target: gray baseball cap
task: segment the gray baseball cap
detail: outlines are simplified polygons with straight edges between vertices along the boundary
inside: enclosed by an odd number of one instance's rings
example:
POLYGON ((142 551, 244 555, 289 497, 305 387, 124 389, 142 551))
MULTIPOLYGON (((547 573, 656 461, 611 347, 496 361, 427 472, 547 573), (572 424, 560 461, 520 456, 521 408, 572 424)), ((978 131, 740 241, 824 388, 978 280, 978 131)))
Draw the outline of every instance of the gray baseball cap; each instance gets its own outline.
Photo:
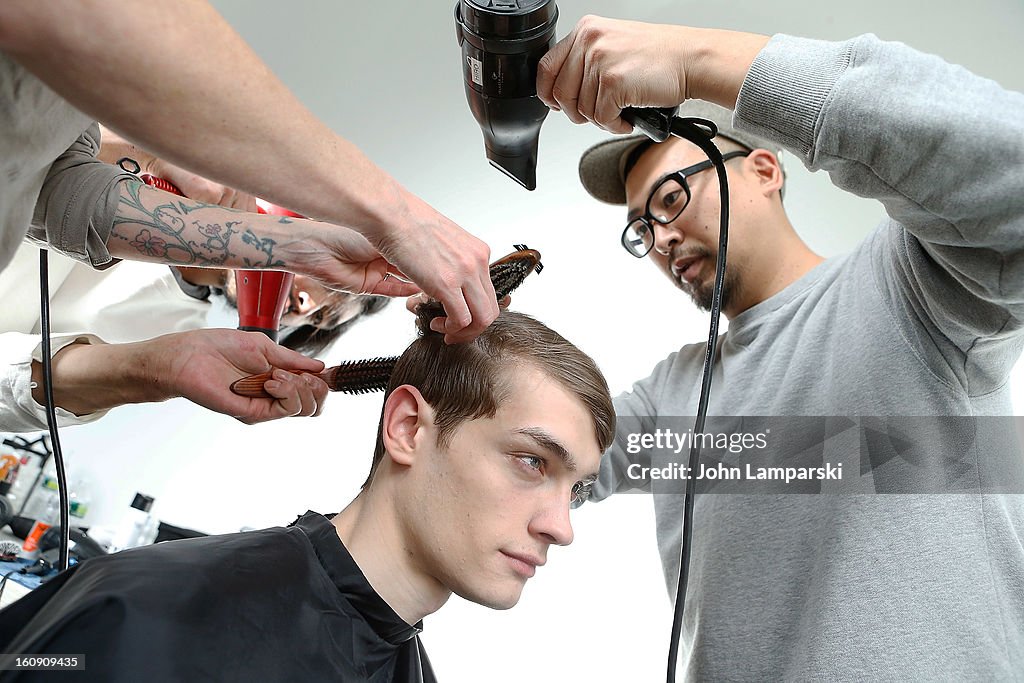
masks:
MULTIPOLYGON (((612 204, 622 205, 626 204, 625 181, 625 167, 631 153, 640 145, 651 140, 645 134, 619 136, 594 145, 584 152, 579 162, 579 175, 584 187, 590 195, 601 201, 612 204)), ((679 107, 679 116, 709 119, 717 125, 720 135, 750 149, 767 149, 778 156, 782 148, 777 144, 755 135, 735 129, 732 124, 732 111, 711 103, 700 100, 689 100, 679 107)))

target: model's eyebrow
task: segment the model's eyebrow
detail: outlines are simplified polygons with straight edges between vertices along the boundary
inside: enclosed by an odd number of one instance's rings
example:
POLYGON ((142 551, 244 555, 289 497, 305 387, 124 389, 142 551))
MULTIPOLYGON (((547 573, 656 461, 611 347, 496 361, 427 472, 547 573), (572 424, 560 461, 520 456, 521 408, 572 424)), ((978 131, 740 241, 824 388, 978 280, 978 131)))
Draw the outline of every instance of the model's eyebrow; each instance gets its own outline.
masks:
POLYGON ((515 433, 529 437, 539 446, 543 449, 557 456, 563 463, 567 470, 574 473, 577 469, 577 464, 575 460, 565 447, 553 436, 544 430, 539 428, 528 427, 515 430, 515 433))
POLYGON ((543 449, 552 453, 558 457, 569 471, 575 472, 577 468, 577 464, 575 460, 562 443, 555 437, 546 431, 540 428, 530 427, 519 429, 516 432, 530 438, 539 446, 543 449))

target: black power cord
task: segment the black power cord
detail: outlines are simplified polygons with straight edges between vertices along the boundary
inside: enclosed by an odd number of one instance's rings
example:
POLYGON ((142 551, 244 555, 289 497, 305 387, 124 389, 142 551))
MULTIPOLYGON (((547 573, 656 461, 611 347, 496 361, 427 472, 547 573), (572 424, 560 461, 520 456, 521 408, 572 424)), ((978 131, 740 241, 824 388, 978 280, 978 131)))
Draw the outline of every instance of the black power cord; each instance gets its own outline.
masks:
POLYGON ((50 332, 50 319, 48 281, 48 265, 47 250, 40 249, 39 271, 40 275, 40 301, 43 378, 45 401, 49 433, 56 470, 58 486, 60 536, 59 543, 58 571, 67 570, 69 563, 69 498, 63 457, 59 439, 53 391, 50 332))
MULTIPOLYGON (((710 329, 705 351, 702 379, 694 430, 695 434, 703 433, 710 396, 713 366, 717 342, 728 245, 729 201, 728 181, 722 154, 712 141, 719 131, 712 121, 692 117, 684 118, 675 116, 676 109, 648 109, 626 108, 621 116, 656 142, 663 142, 671 135, 690 141, 702 150, 716 169, 720 191, 720 230, 718 254, 712 300, 710 329)), ((692 475, 687 478, 685 487, 679 572, 675 596, 667 669, 667 682, 675 683, 691 553, 695 483, 692 473, 696 473, 700 455, 700 440, 693 440, 688 459, 688 471, 692 475)))
MULTIPOLYGON (((694 429, 695 434, 703 434, 710 395, 713 366, 717 341, 728 245, 729 201, 728 182, 723 158, 721 153, 711 140, 717 133, 717 126, 711 121, 693 118, 688 119, 674 118, 671 123, 671 134, 694 143, 706 154, 714 166, 718 175, 720 192, 720 229, 718 254, 712 300, 709 337, 706 345, 700 395, 694 429)), ((682 541, 667 670, 667 682, 672 683, 676 680, 676 670, 687 587, 692 540, 693 514, 695 491, 695 480, 693 475, 697 470, 700 451, 699 440, 694 440, 689 453, 688 470, 691 475, 686 479, 682 528, 682 541)))

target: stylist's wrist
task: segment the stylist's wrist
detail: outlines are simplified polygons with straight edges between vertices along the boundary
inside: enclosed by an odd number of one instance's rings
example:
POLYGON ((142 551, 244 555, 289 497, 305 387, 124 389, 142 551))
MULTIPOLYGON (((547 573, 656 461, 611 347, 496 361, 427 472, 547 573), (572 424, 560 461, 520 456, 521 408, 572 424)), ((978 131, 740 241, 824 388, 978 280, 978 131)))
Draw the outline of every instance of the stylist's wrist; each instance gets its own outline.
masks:
POLYGON ((422 200, 412 194, 392 178, 385 176, 381 181, 379 199, 366 207, 367 220, 360 225, 351 225, 352 229, 364 236, 374 247, 383 251, 393 244, 402 240, 401 234, 416 222, 416 203, 423 204, 422 200))
POLYGON ((126 372, 124 381, 134 387, 136 391, 137 402, 157 402, 184 396, 187 388, 181 379, 186 373, 186 367, 193 352, 193 337, 191 333, 179 332, 164 335, 137 343, 121 345, 131 369, 126 372))
POLYGON ((332 224, 304 219, 297 219, 289 223, 274 222, 265 229, 266 238, 275 244, 274 260, 276 264, 274 269, 300 274, 308 275, 312 272, 314 263, 322 262, 330 252, 327 245, 333 232, 342 228, 332 224))
POLYGON ((769 38, 763 35, 715 29, 688 29, 687 48, 682 58, 686 76, 686 99, 699 99, 715 103, 728 109, 734 109, 740 89, 752 63, 769 38))

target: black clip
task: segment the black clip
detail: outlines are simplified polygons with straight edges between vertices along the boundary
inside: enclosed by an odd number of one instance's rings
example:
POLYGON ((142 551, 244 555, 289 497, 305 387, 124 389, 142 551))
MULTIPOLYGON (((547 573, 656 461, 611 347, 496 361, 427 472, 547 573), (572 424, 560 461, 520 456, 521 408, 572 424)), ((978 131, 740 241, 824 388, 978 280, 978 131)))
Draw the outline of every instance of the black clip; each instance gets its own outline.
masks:
MULTIPOLYGON (((530 248, 524 244, 513 244, 514 250, 521 251, 527 250, 530 248)), ((538 274, 543 270, 543 265, 539 260, 534 268, 534 272, 538 274)))
POLYGON ((712 121, 706 119, 695 117, 675 117, 671 122, 671 133, 676 136, 685 139, 696 142, 694 135, 699 135, 705 137, 709 140, 714 138, 718 133, 717 125, 712 121))
POLYGON ((621 111, 622 118, 656 142, 663 142, 670 137, 672 124, 679 107, 663 108, 645 108, 627 107, 621 111))

